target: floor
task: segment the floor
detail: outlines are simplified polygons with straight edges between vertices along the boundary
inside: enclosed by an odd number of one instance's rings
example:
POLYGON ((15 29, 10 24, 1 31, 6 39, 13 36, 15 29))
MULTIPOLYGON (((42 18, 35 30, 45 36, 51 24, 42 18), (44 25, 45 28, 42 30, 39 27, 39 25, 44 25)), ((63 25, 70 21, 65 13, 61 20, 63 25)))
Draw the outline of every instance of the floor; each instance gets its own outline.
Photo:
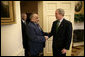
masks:
POLYGON ((72 52, 71 56, 84 56, 84 45, 79 45, 81 46, 73 46, 72 48, 72 52))

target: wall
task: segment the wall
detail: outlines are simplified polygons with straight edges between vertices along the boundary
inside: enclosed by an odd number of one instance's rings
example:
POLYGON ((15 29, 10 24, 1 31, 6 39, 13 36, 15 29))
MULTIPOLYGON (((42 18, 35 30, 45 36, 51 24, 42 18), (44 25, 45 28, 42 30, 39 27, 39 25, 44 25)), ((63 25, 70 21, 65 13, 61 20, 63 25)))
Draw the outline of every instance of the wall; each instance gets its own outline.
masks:
POLYGON ((15 4, 15 11, 16 15, 15 13, 16 18, 15 16, 16 22, 16 24, 8 25, 1 26, 1 56, 17 56, 24 55, 24 53, 22 52, 24 52, 22 44, 22 38, 21 25, 20 11, 20 2, 19 1, 15 2, 14 6, 15 4))
POLYGON ((38 11, 39 19, 40 17, 39 23, 42 29, 43 29, 43 9, 42 11, 43 7, 43 1, 39 1, 38 4, 38 11))
POLYGON ((38 13, 38 5, 37 1, 26 1, 28 2, 24 1, 21 1, 20 5, 21 3, 21 12, 33 12, 38 13))

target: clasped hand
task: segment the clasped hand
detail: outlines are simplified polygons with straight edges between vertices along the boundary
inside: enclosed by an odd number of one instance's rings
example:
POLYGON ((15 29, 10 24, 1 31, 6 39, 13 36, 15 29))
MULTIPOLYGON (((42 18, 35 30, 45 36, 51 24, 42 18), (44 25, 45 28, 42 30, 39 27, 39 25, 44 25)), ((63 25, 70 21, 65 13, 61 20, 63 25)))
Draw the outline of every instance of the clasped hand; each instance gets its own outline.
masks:
POLYGON ((48 41, 48 36, 44 36, 46 41, 47 39, 48 41))

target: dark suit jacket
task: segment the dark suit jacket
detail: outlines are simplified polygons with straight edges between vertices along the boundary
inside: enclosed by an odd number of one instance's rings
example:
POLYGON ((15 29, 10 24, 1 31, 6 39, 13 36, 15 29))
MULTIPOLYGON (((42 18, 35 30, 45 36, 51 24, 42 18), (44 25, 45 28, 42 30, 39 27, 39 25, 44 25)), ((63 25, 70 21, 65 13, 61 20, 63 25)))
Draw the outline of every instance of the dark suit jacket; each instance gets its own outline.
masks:
POLYGON ((35 23, 31 22, 29 22, 28 26, 28 30, 29 34, 28 32, 29 38, 29 43, 30 51, 31 55, 36 55, 40 52, 43 52, 43 48, 45 44, 45 41, 44 34, 47 34, 45 33, 41 30, 40 30, 38 26, 37 28, 37 25, 35 23))
POLYGON ((28 41, 28 34, 27 29, 27 25, 25 25, 21 20, 21 26, 22 24, 21 28, 22 26, 22 37, 23 47, 24 49, 28 49, 29 48, 28 41))
POLYGON ((54 21, 52 27, 51 33, 49 33, 49 36, 50 38, 53 34, 53 48, 59 49, 62 50, 64 48, 68 50, 70 46, 72 35, 72 23, 64 19, 63 20, 60 25, 57 32, 56 31, 56 27, 57 21, 54 21))

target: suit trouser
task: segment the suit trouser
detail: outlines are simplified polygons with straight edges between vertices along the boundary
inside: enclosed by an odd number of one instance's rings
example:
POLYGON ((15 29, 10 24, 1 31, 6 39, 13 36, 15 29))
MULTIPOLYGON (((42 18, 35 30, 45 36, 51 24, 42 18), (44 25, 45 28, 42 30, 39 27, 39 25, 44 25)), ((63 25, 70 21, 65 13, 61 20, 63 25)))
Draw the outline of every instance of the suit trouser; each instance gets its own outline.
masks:
POLYGON ((25 49, 25 56, 29 56, 29 52, 28 49, 25 49))
POLYGON ((61 50, 56 48, 53 48, 53 56, 66 56, 66 54, 62 54, 61 50))
POLYGON ((41 52, 35 55, 29 55, 32 56, 43 56, 43 52, 41 52))

